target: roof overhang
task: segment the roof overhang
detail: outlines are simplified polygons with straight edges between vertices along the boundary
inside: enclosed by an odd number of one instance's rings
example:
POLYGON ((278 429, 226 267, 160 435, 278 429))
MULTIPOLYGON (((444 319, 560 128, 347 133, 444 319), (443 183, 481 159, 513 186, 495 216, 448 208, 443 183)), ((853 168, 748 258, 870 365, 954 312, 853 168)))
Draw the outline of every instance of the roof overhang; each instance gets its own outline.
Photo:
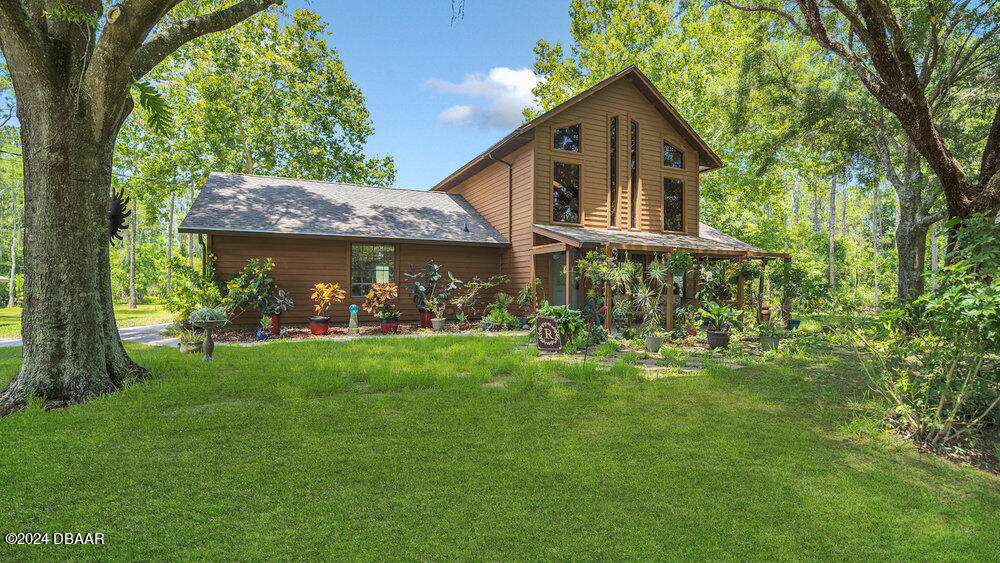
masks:
POLYGON ((358 236, 323 233, 297 232, 293 233, 268 231, 196 228, 181 226, 177 229, 179 233, 251 237, 340 240, 356 242, 425 244, 432 245, 484 247, 493 248, 508 248, 512 245, 508 242, 494 242, 460 241, 440 239, 420 239, 410 238, 358 236))

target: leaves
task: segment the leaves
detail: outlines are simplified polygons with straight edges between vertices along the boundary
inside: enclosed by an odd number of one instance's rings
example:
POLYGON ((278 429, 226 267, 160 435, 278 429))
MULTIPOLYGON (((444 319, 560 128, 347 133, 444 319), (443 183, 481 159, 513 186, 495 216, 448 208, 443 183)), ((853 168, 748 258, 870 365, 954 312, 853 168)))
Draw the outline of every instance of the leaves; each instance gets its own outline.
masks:
POLYGON ((150 129, 158 135, 167 136, 172 132, 174 125, 174 118, 171 108, 167 101, 159 91, 145 79, 133 83, 132 88, 138 93, 139 104, 146 113, 146 122, 150 129))

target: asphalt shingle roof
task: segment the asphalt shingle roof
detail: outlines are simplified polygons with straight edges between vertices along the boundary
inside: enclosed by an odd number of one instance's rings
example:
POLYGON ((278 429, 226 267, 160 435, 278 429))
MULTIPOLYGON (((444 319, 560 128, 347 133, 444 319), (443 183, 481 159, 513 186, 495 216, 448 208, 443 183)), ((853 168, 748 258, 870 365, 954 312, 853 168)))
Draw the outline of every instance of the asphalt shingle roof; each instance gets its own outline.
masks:
POLYGON ((543 233, 548 232, 577 241, 582 244, 627 243, 654 246, 660 246, 693 250, 712 250, 761 252, 763 251, 703 223, 699 223, 699 236, 681 234, 627 231, 552 224, 534 224, 535 229, 543 233))
POLYGON ((405 240, 486 246, 507 246, 509 242, 462 196, 444 193, 240 174, 212 172, 179 228, 183 232, 252 232, 272 234, 304 235, 405 240))

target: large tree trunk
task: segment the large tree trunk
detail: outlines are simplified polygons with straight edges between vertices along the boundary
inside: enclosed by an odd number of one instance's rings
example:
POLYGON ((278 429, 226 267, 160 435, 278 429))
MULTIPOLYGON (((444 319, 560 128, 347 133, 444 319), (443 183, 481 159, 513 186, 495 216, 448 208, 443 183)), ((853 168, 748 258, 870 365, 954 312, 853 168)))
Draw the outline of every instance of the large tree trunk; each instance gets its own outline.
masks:
POLYGON ((22 324, 23 348, 21 370, 0 394, 0 417, 23 405, 28 397, 37 394, 51 403, 81 402, 120 387, 126 379, 142 377, 147 373, 128 357, 117 332, 110 283, 108 196, 114 143, 124 112, 113 131, 95 132, 86 116, 74 110, 74 99, 70 93, 59 93, 47 99, 25 96, 17 100, 23 153, 34 157, 24 159, 24 279, 22 324))

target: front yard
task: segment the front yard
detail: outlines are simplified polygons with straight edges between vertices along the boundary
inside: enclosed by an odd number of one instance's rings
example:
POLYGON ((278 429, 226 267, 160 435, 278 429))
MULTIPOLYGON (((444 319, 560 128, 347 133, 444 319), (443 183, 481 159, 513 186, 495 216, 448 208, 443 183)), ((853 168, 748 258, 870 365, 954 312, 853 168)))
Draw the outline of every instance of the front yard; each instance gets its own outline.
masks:
MULTIPOLYGON (((523 338, 438 336, 423 338, 368 338, 347 342, 293 342, 254 347, 219 346, 212 364, 170 349, 130 346, 136 360, 155 371, 154 379, 87 404, 42 414, 38 404, 1 422, 0 483, 4 483, 0 532, 103 532, 107 546, 4 546, 9 557, 249 558, 568 559, 702 558, 989 559, 1000 549, 1000 480, 991 474, 914 453, 913 447, 884 440, 858 439, 854 414, 871 408, 851 355, 820 349, 792 352, 736 370, 711 360, 700 370, 660 372, 655 380, 620 358, 606 368, 594 361, 535 361, 523 338)), ((0 370, 16 373, 21 349, 0 350, 0 370)))

